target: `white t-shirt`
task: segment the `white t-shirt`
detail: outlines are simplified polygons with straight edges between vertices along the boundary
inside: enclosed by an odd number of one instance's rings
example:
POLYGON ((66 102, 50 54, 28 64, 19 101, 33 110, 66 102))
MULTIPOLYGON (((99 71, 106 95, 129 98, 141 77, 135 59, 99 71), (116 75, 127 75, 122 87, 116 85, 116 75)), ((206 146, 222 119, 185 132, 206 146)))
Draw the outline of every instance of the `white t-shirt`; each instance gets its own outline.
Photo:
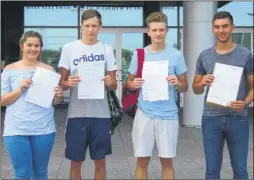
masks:
MULTIPOLYGON (((77 75, 77 69, 79 62, 95 63, 97 61, 105 61, 107 71, 117 71, 117 65, 113 49, 110 45, 99 42, 93 45, 86 45, 81 42, 81 40, 76 40, 71 42, 64 45, 62 51, 60 59, 58 66, 69 70, 70 75, 77 75)), ((77 85, 70 89, 71 94, 70 97, 68 112, 68 118, 81 117, 109 118, 110 118, 110 114, 107 97, 106 88, 105 89, 105 94, 104 99, 100 99, 92 100, 88 99, 86 100, 78 99, 78 95, 77 90, 78 90, 77 85)))

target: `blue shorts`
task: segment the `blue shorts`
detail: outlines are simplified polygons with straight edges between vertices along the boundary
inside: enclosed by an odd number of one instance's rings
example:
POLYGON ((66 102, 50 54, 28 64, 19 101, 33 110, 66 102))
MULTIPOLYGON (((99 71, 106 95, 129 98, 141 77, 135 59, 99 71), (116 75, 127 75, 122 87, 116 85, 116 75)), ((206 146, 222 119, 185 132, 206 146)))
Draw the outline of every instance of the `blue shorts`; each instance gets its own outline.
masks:
POLYGON ((110 119, 106 118, 69 118, 67 123, 65 135, 66 144, 65 153, 65 157, 70 160, 75 161, 84 161, 86 153, 87 147, 89 146, 90 155, 91 159, 95 160, 104 159, 106 155, 112 154, 111 135, 111 123, 110 119))

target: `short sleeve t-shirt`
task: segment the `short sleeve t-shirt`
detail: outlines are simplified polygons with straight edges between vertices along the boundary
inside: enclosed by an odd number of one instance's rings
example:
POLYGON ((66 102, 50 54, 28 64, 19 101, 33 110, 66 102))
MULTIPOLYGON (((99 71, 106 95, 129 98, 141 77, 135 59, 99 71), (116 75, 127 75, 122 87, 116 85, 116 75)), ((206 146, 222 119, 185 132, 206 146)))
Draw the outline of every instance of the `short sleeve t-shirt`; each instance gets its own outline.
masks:
MULTIPOLYGON (((153 119, 170 120, 178 120, 178 108, 176 104, 176 91, 175 86, 169 85, 168 88, 169 89, 168 100, 152 101, 153 102, 145 100, 144 100, 142 92, 142 88, 141 86, 138 101, 138 105, 141 110, 149 117, 153 119)), ((162 51, 158 52, 150 52, 146 46, 144 49, 145 53, 145 57, 144 61, 154 61, 167 60, 168 62, 168 75, 174 75, 178 76, 183 74, 186 73, 187 69, 184 57, 182 53, 176 49, 169 47, 171 46, 166 46, 162 51)), ((136 75, 138 67, 138 63, 137 52, 134 52, 128 71, 131 75, 136 75)), ((166 78, 165 76, 165 80, 166 82, 166 78)))
MULTIPOLYGON (((248 76, 253 74, 253 57, 250 51, 247 49, 239 45, 235 45, 237 46, 231 51, 225 54, 217 54, 215 46, 205 50, 199 55, 196 66, 196 74, 201 75, 212 74, 214 70, 215 64, 216 63, 220 63, 244 68, 243 75, 242 75, 238 93, 237 98, 237 100, 244 100, 247 95, 248 76)), ((228 108, 224 107, 218 107, 209 105, 205 102, 204 108, 203 115, 204 116, 214 116, 231 115, 235 115, 246 116, 247 114, 247 110, 240 112, 234 111, 228 108)), ((209 89, 208 87, 205 93, 205 100, 206 101, 209 89)))
MULTIPOLYGON (((81 42, 81 40, 75 40, 75 41, 65 44, 63 47, 60 59, 58 66, 69 70, 70 75, 77 75, 77 69, 80 62, 91 63, 95 63, 99 61, 105 62, 105 69, 108 71, 117 71, 117 65, 113 49, 110 45, 99 42, 93 45, 86 45, 81 42)), ((110 118, 110 114, 107 97, 106 88, 105 89, 105 94, 104 99, 78 99, 78 84, 70 89, 70 98, 68 112, 68 118, 83 117, 107 118, 110 118)))

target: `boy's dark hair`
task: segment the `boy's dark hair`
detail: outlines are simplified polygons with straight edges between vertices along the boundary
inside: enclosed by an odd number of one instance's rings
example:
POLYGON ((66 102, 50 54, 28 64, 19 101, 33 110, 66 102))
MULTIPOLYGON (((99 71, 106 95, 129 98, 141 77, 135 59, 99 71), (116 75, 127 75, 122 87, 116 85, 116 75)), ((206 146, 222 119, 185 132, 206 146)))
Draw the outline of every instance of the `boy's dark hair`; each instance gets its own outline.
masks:
POLYGON ((84 12, 83 13, 81 19, 81 23, 82 25, 83 21, 87 20, 91 18, 97 17, 99 20, 101 26, 102 22, 102 18, 100 13, 96 10, 90 9, 92 10, 87 10, 84 12))
POLYGON ((225 11, 220 11, 216 13, 215 14, 213 18, 213 21, 211 22, 215 23, 213 22, 218 19, 222 19, 229 18, 229 19, 232 25, 233 23, 233 18, 231 14, 229 12, 225 11))

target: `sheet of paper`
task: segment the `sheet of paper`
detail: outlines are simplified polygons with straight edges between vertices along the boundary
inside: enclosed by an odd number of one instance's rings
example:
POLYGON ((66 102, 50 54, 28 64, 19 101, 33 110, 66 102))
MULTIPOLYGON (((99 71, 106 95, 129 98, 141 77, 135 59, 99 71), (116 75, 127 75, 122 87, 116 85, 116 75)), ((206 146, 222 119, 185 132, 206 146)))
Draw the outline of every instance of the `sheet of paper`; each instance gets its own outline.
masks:
POLYGON ((154 85, 154 89, 152 89, 149 93, 149 100, 152 101, 164 100, 168 100, 169 96, 168 88, 168 84, 166 80, 167 75, 166 75, 163 73, 159 73, 157 74, 152 74, 151 78, 150 76, 151 81, 155 83, 154 85))
POLYGON ((148 101, 149 101, 149 91, 151 90, 150 87, 153 87, 148 83, 152 83, 150 80, 150 73, 149 69, 143 69, 142 74, 142 79, 144 79, 144 82, 142 86, 142 90, 143 100, 148 101))
POLYGON ((168 75, 168 61, 166 60, 164 61, 154 61, 144 62, 143 70, 142 73, 142 77, 145 81, 142 87, 142 93, 144 100, 155 101, 164 100, 168 100, 169 96, 168 91, 168 84, 166 80, 166 78, 168 75))
POLYGON ((78 66, 78 75, 80 76, 81 80, 78 85, 78 99, 104 99, 104 93, 105 87, 104 82, 102 79, 105 75, 105 63, 103 62, 91 63, 87 63, 83 62, 85 63, 80 63, 78 66))
POLYGON ((235 101, 236 100, 243 71, 243 68, 241 67, 234 66, 222 64, 220 63, 216 63, 215 66, 213 75, 214 73, 215 78, 209 90, 207 98, 207 102, 223 106, 227 106, 231 101, 235 101))
POLYGON ((58 85, 61 75, 53 71, 43 68, 38 67, 35 72, 32 78, 32 83, 29 88, 25 98, 25 101, 36 104, 36 105, 41 106, 45 108, 49 108, 52 104, 52 101, 54 97, 55 93, 54 88, 58 85))

